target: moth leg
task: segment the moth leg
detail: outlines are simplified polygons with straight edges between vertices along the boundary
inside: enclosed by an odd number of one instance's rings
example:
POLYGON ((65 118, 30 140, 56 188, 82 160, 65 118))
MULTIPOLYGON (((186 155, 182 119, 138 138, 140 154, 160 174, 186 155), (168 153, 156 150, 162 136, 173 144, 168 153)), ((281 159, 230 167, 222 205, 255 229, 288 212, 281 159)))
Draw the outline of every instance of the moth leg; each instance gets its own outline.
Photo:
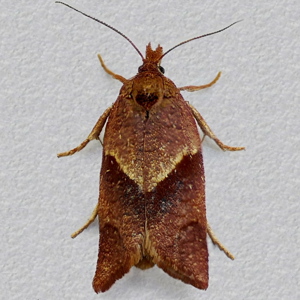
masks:
POLYGON ((105 71, 106 72, 114 78, 122 82, 123 83, 125 83, 127 81, 124 77, 113 72, 109 69, 108 69, 103 60, 100 54, 98 54, 98 58, 100 62, 102 67, 105 71))
POLYGON ((78 152, 84 148, 89 142, 95 139, 98 139, 99 141, 99 136, 108 117, 110 113, 111 109, 111 107, 107 109, 106 109, 102 115, 101 115, 91 132, 88 136, 80 145, 73 149, 68 151, 57 154, 57 157, 60 157, 72 155, 77 152, 78 152))
POLYGON ((243 150, 246 148, 244 147, 234 147, 228 146, 222 143, 215 135, 210 128, 201 115, 197 110, 195 110, 197 109, 190 104, 189 105, 195 118, 197 122, 204 134, 204 136, 208 136, 215 141, 218 146, 223 150, 226 151, 226 150, 231 151, 238 151, 243 150))
POLYGON ((187 86, 181 87, 178 89, 183 91, 183 90, 191 92, 196 91, 207 88, 211 86, 217 82, 221 75, 221 72, 219 72, 215 78, 214 80, 207 84, 198 86, 187 86))
POLYGON ((79 229, 73 233, 71 235, 72 238, 75 238, 76 237, 83 231, 87 228, 88 228, 89 225, 94 222, 94 221, 97 216, 99 208, 99 203, 97 203, 97 204, 92 213, 92 214, 86 223, 79 229))
POLYGON ((207 222, 207 232, 209 236, 213 243, 214 244, 218 246, 218 248, 226 254, 226 256, 233 260, 234 260, 234 257, 224 245, 219 241, 214 233, 211 228, 209 224, 207 222))

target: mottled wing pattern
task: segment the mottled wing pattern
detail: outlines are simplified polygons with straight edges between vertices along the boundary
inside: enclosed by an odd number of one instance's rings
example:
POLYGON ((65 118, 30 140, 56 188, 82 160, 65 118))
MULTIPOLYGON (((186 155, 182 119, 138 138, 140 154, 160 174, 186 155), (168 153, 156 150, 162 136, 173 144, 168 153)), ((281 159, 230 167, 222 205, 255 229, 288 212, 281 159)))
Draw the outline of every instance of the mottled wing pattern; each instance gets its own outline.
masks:
MULTIPOLYGON (((171 276, 205 290, 208 284, 208 255, 206 241, 206 229, 204 175, 200 137, 191 110, 176 88, 174 94, 167 89, 166 96, 160 100, 147 112, 127 93, 131 90, 130 81, 121 88, 120 94, 111 111, 106 128, 104 140, 104 151, 100 182, 99 210, 100 236, 98 263, 93 285, 96 292, 105 291, 135 265, 143 269, 150 267, 156 264, 171 276)), ((173 83, 165 78, 165 84, 172 88, 173 83)))
POLYGON ((136 183, 129 178, 120 168, 114 157, 110 156, 104 156, 102 165, 101 180, 101 185, 99 201, 99 223, 100 229, 99 252, 96 273, 93 282, 93 286, 96 292, 105 291, 109 289, 114 282, 122 277, 125 273, 129 272, 130 268, 139 262, 141 258, 141 246, 143 242, 145 218, 143 218, 144 214, 144 197, 136 183))
MULTIPOLYGON (((157 123, 152 125, 160 130, 160 136, 159 141, 164 145, 168 143, 164 140, 168 139, 169 147, 174 147, 178 141, 184 154, 181 160, 176 164, 176 168, 150 192, 145 194, 146 201, 147 239, 146 248, 156 264, 170 275, 194 286, 201 289, 206 289, 208 285, 208 253, 206 241, 206 228, 205 183, 202 154, 198 130, 191 112, 181 95, 177 95, 175 102, 176 106, 173 117, 164 116, 164 110, 170 114, 171 110, 169 106, 158 110, 163 116, 164 123, 161 132, 157 123), (174 121, 168 126, 165 122, 168 118, 174 121), (172 133, 177 126, 179 137, 172 133), (195 145, 199 147, 195 153, 195 145)), ((153 144, 153 133, 148 142, 146 137, 145 143, 153 144)), ((174 149, 165 148, 166 154, 173 153, 174 149)), ((146 132, 153 132, 149 121, 150 128, 146 128, 146 132)), ((175 105, 171 101, 170 105, 175 105)), ((165 153, 160 153, 161 157, 165 153)))

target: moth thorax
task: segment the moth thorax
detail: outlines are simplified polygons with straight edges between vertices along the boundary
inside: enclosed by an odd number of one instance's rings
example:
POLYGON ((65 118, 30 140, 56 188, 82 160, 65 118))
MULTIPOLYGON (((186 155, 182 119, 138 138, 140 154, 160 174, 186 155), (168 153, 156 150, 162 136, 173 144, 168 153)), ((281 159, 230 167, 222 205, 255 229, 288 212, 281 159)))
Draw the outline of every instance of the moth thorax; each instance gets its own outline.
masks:
POLYGON ((159 100, 163 98, 163 95, 162 82, 159 78, 153 79, 155 78, 143 77, 145 78, 140 78, 135 82, 134 83, 134 88, 132 94, 133 98, 136 102, 138 104, 145 108, 148 112, 150 110, 152 106, 158 102, 159 100))

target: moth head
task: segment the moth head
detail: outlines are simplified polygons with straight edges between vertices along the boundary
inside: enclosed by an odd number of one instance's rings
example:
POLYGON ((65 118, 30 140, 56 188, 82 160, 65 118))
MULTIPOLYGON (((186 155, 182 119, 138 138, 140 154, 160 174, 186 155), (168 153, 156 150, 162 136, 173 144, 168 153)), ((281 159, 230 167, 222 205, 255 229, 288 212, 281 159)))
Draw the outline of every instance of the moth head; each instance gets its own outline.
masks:
POLYGON ((157 70, 162 74, 164 74, 165 71, 163 67, 160 66, 161 56, 162 58, 163 53, 163 49, 159 44, 155 50, 151 48, 151 43, 149 43, 146 47, 146 54, 144 59, 143 57, 143 65, 140 66, 138 72, 139 70, 139 73, 146 71, 157 71, 157 70))

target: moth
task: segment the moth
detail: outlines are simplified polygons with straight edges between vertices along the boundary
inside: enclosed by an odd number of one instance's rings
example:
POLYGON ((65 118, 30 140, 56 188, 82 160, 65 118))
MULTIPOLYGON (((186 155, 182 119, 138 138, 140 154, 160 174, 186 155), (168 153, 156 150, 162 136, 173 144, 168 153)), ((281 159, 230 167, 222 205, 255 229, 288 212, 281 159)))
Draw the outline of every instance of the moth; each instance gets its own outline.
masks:
POLYGON ((237 151, 244 147, 231 147, 224 144, 217 138, 196 109, 182 98, 181 91, 197 91, 211 86, 220 78, 220 72, 212 82, 205 85, 177 87, 170 79, 164 76, 164 70, 161 65, 162 58, 173 49, 187 42, 220 32, 232 26, 236 22, 220 30, 187 40, 164 52, 161 46, 153 50, 149 42, 144 57, 130 39, 113 27, 82 12, 62 2, 56 2, 63 4, 96 21, 110 28, 128 40, 142 58, 142 64, 138 69, 137 75, 130 79, 126 79, 108 69, 99 54, 100 63, 105 71, 123 84, 117 99, 100 117, 88 137, 77 147, 69 151, 58 154, 58 157, 71 155, 81 150, 92 140, 98 140, 105 123, 106 127, 103 142, 103 157, 100 175, 100 189, 98 202, 90 218, 84 226, 74 233, 72 237, 76 236, 89 226, 98 215, 100 233, 98 262, 93 282, 93 287, 96 293, 106 291, 134 266, 144 270, 156 265, 171 276, 200 289, 208 289, 208 254, 206 238, 208 234, 213 242, 233 260, 232 255, 219 241, 213 233, 206 219, 204 167, 203 166, 202 144, 197 125, 198 124, 204 134, 214 140, 222 150, 237 151))

